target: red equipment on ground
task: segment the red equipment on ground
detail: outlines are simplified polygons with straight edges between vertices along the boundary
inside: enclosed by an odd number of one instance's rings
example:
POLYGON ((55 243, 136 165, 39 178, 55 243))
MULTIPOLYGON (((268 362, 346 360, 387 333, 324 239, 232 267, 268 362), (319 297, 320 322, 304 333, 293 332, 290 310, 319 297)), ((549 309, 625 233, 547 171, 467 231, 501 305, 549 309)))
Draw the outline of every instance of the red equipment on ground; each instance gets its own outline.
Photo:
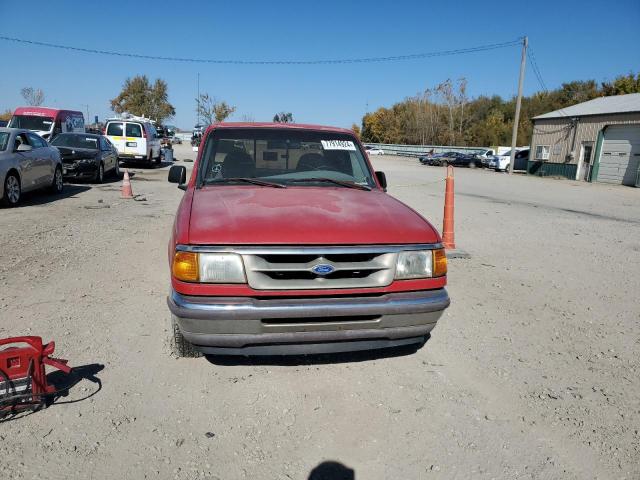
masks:
POLYGON ((53 341, 43 346, 42 338, 35 336, 23 336, 10 338, 0 339, 0 347, 9 346, 0 350, 0 416, 28 409, 36 409, 46 404, 57 392, 54 386, 48 385, 46 375, 45 365, 49 365, 69 375, 71 368, 67 364, 67 360, 51 358, 50 356, 54 351, 56 345, 53 341))

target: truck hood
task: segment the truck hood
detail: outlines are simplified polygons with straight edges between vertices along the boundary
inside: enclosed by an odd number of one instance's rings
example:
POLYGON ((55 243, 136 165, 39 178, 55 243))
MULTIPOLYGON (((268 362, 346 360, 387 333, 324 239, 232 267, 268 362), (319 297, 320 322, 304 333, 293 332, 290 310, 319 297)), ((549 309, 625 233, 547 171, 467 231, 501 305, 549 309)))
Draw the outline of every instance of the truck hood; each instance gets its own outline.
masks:
POLYGON ((406 205, 379 190, 366 191, 337 187, 289 187, 285 189, 248 186, 211 186, 195 190, 191 209, 189 244, 230 245, 236 244, 251 245, 337 245, 435 243, 440 241, 439 235, 429 223, 406 205))

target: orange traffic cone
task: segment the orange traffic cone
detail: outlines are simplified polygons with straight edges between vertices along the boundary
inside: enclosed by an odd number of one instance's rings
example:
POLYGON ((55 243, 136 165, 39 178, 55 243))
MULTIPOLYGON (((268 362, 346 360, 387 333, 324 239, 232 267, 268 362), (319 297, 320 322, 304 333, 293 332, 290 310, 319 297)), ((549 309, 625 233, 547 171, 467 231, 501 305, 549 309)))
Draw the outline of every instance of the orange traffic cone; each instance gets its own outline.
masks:
POLYGON ((444 249, 455 249, 454 224, 454 186, 453 167, 448 165, 447 170, 447 176, 445 182, 445 197, 444 208, 443 231, 443 236, 442 234, 444 249))
POLYGON ((133 199, 133 194, 128 169, 125 169, 125 170, 121 192, 121 198, 129 199, 133 199))

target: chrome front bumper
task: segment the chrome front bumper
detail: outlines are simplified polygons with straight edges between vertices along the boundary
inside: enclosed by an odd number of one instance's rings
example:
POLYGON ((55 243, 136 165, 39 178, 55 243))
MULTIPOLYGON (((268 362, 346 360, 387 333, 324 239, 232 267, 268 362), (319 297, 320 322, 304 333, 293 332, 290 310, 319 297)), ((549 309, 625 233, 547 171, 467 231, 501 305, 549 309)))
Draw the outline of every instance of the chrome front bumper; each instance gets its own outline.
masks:
POLYGON ((272 354, 333 352, 381 348, 423 342, 450 303, 449 297, 445 289, 427 291, 392 293, 376 296, 288 299, 284 298, 259 299, 243 297, 208 297, 186 296, 173 291, 167 299, 169 307, 185 339, 206 353, 225 354, 272 354))

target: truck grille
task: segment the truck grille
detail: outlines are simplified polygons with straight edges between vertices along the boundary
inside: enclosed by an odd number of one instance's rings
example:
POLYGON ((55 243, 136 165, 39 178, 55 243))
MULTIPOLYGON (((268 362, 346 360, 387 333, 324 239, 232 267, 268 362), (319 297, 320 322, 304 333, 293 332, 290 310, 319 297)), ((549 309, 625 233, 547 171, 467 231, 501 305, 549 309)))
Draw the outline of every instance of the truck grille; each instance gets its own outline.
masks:
POLYGON ((392 282, 395 271, 397 252, 359 252, 355 251, 343 253, 322 252, 306 253, 302 248, 299 254, 293 253, 289 250, 280 254, 275 251, 263 253, 242 253, 248 282, 252 288, 260 290, 330 289, 378 287, 387 286, 392 282), (327 265, 330 272, 323 274, 314 272, 314 267, 327 265))

